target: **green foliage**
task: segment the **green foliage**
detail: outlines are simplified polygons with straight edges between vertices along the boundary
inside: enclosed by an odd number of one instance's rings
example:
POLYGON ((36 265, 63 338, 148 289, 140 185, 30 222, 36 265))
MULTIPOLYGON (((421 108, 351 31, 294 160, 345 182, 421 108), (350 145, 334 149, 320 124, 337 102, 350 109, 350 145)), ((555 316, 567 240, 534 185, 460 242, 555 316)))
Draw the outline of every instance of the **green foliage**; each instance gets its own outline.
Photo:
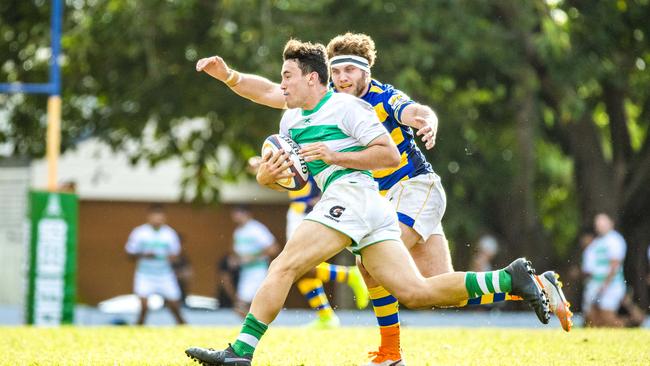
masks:
MULTIPOLYGON (((262 138, 276 131, 280 112, 256 105, 235 95, 226 86, 193 69, 198 58, 218 54, 236 69, 278 80, 282 47, 289 37, 326 43, 332 37, 347 31, 364 32, 374 37, 379 55, 372 75, 436 109, 440 122, 437 147, 426 153, 446 187, 449 205, 444 224, 452 241, 461 246, 473 241, 484 229, 509 238, 514 248, 519 224, 512 219, 521 216, 539 223, 544 232, 524 232, 528 236, 541 236, 553 243, 556 255, 568 253, 578 227, 590 220, 588 216, 598 209, 613 209, 636 217, 643 214, 625 207, 631 203, 620 195, 603 196, 596 187, 607 187, 609 192, 625 192, 629 183, 633 197, 647 196, 650 174, 643 167, 650 150, 648 131, 650 120, 650 43, 649 5, 647 0, 586 2, 564 0, 556 1, 399 1, 285 0, 205 1, 67 0, 65 9, 63 80, 63 149, 71 148, 88 137, 98 137, 118 150, 129 146, 133 162, 143 158, 153 164, 179 156, 185 169, 186 200, 217 201, 220 183, 240 177, 246 159, 257 152, 262 138), (531 185, 524 192, 534 201, 533 213, 524 208, 525 197, 518 197, 521 181, 531 185), (583 170, 594 182, 575 181, 583 170), (526 165, 527 147, 532 147, 533 165, 526 165), (525 138, 520 129, 528 126, 532 132, 525 138), (589 134, 579 123, 591 125, 589 134), (623 118, 615 109, 622 104, 623 118), (620 177, 612 179, 614 169, 620 177)), ((47 80, 48 2, 11 0, 0 3, 0 80, 34 82, 47 80)), ((0 107, 7 121, 0 121, 0 142, 10 142, 16 155, 43 156, 45 97, 31 96, 0 96, 0 107)))

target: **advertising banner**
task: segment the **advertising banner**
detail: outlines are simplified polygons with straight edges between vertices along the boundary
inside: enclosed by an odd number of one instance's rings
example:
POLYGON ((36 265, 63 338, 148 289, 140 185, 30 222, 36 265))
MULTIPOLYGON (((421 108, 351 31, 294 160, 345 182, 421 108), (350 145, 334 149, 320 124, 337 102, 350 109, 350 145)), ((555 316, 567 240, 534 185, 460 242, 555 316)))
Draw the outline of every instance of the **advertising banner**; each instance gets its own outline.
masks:
POLYGON ((50 325, 71 324, 74 319, 74 311, 76 288, 76 262, 78 207, 78 200, 76 194, 51 192, 31 191, 29 195, 28 222, 28 228, 27 239, 29 243, 27 296, 26 307, 26 324, 41 325, 50 325))

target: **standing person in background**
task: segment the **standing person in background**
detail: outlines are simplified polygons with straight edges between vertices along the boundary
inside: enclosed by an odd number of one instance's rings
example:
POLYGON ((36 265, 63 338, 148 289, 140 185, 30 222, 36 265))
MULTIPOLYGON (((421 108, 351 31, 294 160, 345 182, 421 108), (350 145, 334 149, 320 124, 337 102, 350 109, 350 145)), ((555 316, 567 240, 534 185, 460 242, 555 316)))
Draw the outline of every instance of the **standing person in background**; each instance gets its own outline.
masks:
POLYGON ((235 311, 244 316, 247 314, 251 303, 259 287, 266 276, 268 270, 270 259, 279 253, 280 249, 274 237, 265 225, 254 219, 249 207, 242 205, 234 207, 231 213, 231 218, 237 226, 233 234, 233 248, 235 253, 238 257, 240 265, 239 282, 237 286, 237 300, 235 304, 235 311))
POLYGON ((614 222, 606 213, 600 213, 594 217, 594 227, 597 237, 584 249, 583 256, 582 270, 587 276, 583 297, 583 311, 585 315, 585 325, 590 326, 625 327, 625 322, 617 315, 626 291, 626 286, 623 271, 623 264, 626 254, 626 243, 621 234, 614 229, 614 222))
POLYGON ((135 228, 131 233, 126 244, 126 251, 132 259, 137 260, 136 270, 134 276, 134 293, 139 297, 141 306, 137 324, 143 325, 146 317, 148 308, 147 301, 148 297, 154 294, 160 294, 165 300, 165 304, 169 308, 178 324, 185 324, 180 309, 181 292, 171 264, 179 254, 181 249, 179 238, 175 230, 166 224, 166 215, 161 204, 152 204, 148 211, 148 222, 135 228))
POLYGON ((493 268, 493 264, 492 262, 496 255, 498 251, 498 243, 496 239, 491 235, 482 235, 478 241, 478 248, 472 259, 470 266, 470 270, 479 272, 482 271, 491 271, 493 268))
MULTIPOLYGON (((486 234, 479 238, 476 252, 474 254, 470 263, 470 271, 481 272, 485 272, 492 271, 494 268, 493 261, 497 254, 499 249, 498 242, 494 236, 486 234)), ((504 301, 516 301, 522 299, 518 297, 507 293, 498 293, 494 294, 486 294, 486 295, 468 300, 468 305, 487 305, 484 307, 480 307, 475 310, 486 310, 493 309, 504 301)))

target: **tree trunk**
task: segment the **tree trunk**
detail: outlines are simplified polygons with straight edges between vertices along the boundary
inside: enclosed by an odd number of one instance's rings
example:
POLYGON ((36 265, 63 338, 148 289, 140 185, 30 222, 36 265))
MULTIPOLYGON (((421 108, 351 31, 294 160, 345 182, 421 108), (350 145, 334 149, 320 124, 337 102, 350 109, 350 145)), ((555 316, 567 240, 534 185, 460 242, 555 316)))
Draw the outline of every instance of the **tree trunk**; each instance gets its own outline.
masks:
POLYGON ((507 254, 511 257, 526 256, 533 260, 536 267, 540 268, 548 268, 553 260, 553 247, 546 238, 538 213, 534 187, 536 167, 535 145, 536 127, 539 122, 539 111, 537 95, 537 86, 535 74, 531 68, 525 67, 517 71, 518 85, 515 89, 512 104, 515 109, 514 115, 516 126, 516 157, 517 167, 508 200, 502 203, 500 211, 501 229, 510 245, 510 249, 507 254))
MULTIPOLYGON (((630 200, 628 204, 622 208, 621 223, 620 230, 626 240, 628 249, 625 267, 625 277, 628 283, 628 287, 632 289, 635 301, 647 310, 650 300, 648 296, 648 287, 646 279, 650 272, 648 264, 647 250, 650 243, 650 195, 646 194, 636 196, 636 200, 630 200)), ((650 186, 650 182, 646 181, 646 187, 650 186)))
POLYGON ((578 195, 583 228, 591 228, 594 215, 600 212, 610 213, 616 219, 615 214, 617 205, 616 196, 611 192, 616 191, 610 167, 605 160, 598 134, 594 125, 590 118, 591 113, 587 112, 581 119, 571 125, 563 131, 569 135, 570 145, 570 154, 574 157, 575 167, 576 191, 578 195))

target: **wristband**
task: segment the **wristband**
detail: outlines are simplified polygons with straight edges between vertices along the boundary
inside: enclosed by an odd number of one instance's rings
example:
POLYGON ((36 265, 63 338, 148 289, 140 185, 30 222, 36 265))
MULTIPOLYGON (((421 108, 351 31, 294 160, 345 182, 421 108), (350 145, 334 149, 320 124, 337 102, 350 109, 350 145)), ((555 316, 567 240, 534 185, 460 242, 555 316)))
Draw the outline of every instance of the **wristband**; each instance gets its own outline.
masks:
POLYGON ((242 78, 240 73, 235 70, 231 69, 228 77, 224 82, 225 84, 231 88, 239 84, 240 83, 242 78))

